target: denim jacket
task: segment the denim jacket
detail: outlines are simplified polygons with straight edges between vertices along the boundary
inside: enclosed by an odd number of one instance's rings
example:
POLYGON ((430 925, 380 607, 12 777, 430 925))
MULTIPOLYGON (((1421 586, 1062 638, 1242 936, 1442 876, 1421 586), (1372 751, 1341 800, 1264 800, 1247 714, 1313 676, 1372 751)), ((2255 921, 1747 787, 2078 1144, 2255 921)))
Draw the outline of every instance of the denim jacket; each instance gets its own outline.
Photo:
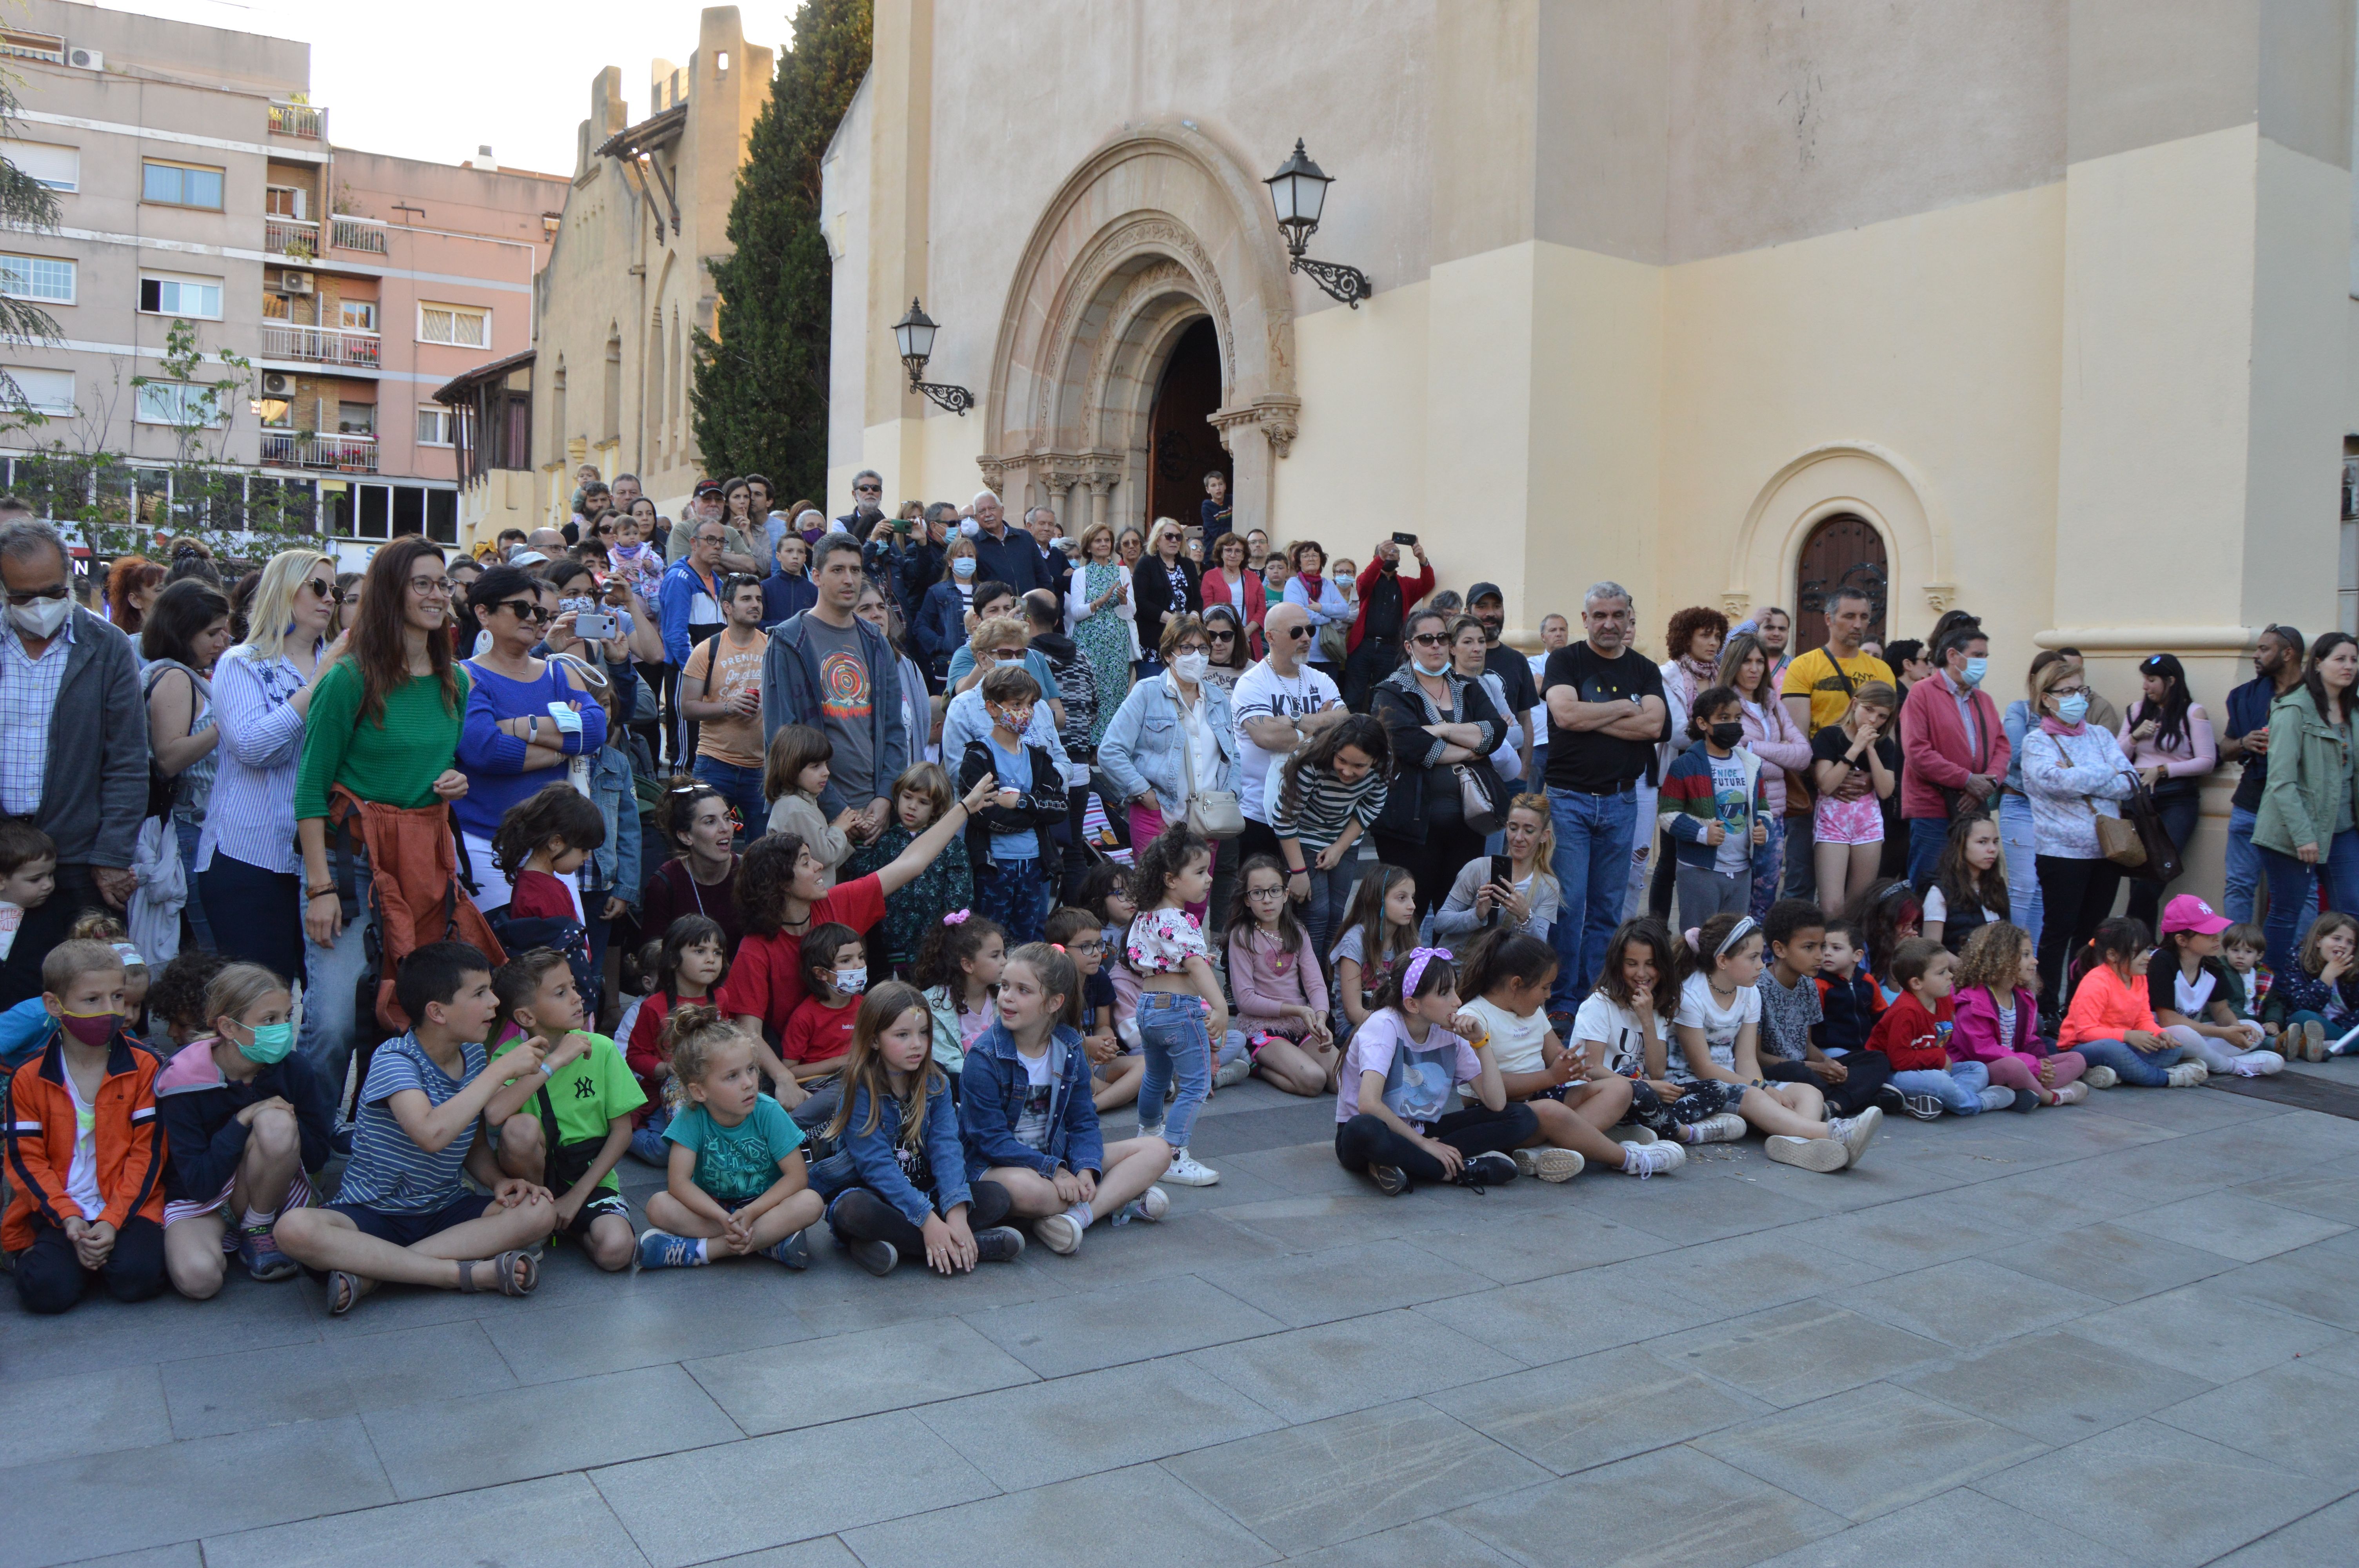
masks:
POLYGON ((864 1186, 889 1204, 913 1226, 922 1227, 928 1218, 972 1202, 958 1119, 946 1078, 937 1074, 928 1094, 923 1140, 935 1189, 930 1197, 912 1184, 895 1151, 900 1136, 901 1112, 898 1100, 886 1099, 873 1129, 868 1127, 871 1096, 864 1087, 854 1088, 841 1151, 816 1163, 810 1177, 814 1190, 830 1202, 851 1186, 864 1186))
MULTIPOLYGON (((591 796, 598 807, 606 831, 603 845, 593 852, 581 880, 584 895, 594 892, 622 898, 635 914, 640 906, 643 841, 633 764, 616 739, 610 738, 591 761, 591 796)), ((591 908, 585 901, 584 911, 593 922, 601 916, 601 910, 591 908)))
MULTIPOLYGON (((1185 733, 1169 676, 1135 683, 1114 715, 1100 744, 1098 762, 1125 801, 1151 790, 1166 820, 1177 820, 1183 809, 1187 787, 1185 733)), ((1223 764, 1219 777, 1196 779, 1200 791, 1235 790, 1238 763, 1234 722, 1228 695, 1208 681, 1199 687, 1204 719, 1216 738, 1223 764)))
POLYGON ((975 1039, 962 1076, 958 1117, 967 1153, 965 1171, 970 1181, 994 1167, 1025 1168, 1052 1178, 1057 1170, 1103 1172, 1103 1141, 1093 1095, 1091 1068, 1080 1032, 1063 1024, 1054 1029, 1049 1046, 1051 1082, 1047 1147, 1038 1152, 1016 1137, 1016 1129, 1028 1088, 1027 1069, 1010 1031, 996 1022, 975 1039))

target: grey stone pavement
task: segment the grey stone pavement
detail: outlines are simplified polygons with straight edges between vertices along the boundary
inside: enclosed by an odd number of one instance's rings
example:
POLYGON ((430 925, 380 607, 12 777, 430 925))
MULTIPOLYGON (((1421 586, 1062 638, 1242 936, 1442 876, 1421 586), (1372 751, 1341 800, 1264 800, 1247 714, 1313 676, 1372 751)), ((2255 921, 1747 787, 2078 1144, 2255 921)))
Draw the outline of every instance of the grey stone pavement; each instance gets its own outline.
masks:
POLYGON ((1822 1176, 1767 1163, 1756 1142, 1705 1150, 1678 1175, 1380 1196, 1333 1162, 1331 1110, 1249 1084, 1217 1097, 1196 1143, 1226 1180, 1176 1198, 1164 1226, 1095 1230, 1072 1260, 1044 1251, 951 1281, 905 1269, 877 1281, 831 1253, 799 1277, 763 1261, 613 1278, 559 1249, 533 1299, 390 1292, 331 1323, 312 1285, 235 1283, 215 1303, 87 1303, 61 1320, 0 1314, 0 1568, 88 1560, 148 1568, 499 1564, 503 1568, 909 1565, 1576 1564, 2321 1564, 2359 1561, 2359 1122, 2281 1102, 2288 1089, 2359 1109, 2359 1063, 2338 1063, 2258 1098, 2213 1088, 2107 1091, 2082 1107, 1888 1127, 1862 1170, 1822 1176))

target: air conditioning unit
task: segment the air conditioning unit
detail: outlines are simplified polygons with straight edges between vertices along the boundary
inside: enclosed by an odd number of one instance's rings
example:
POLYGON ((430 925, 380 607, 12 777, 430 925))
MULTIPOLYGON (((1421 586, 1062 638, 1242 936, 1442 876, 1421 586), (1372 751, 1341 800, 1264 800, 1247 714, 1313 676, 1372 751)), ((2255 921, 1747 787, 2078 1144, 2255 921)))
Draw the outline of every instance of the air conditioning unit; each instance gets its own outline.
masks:
POLYGON ((292 296, 309 296, 314 293, 314 274, 288 269, 282 274, 280 292, 292 296))
POLYGON ((103 71, 104 60, 102 50, 75 48, 68 51, 68 61, 72 67, 95 71, 103 71))
POLYGON ((262 380, 263 392, 266 397, 291 397, 295 390, 295 377, 290 373, 279 372, 265 372, 262 380))

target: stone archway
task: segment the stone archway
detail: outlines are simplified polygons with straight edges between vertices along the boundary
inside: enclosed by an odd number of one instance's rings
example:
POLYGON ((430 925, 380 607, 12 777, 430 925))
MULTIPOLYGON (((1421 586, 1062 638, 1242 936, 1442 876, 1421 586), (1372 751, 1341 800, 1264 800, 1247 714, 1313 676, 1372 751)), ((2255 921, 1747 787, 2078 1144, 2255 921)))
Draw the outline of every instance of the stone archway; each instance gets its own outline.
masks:
POLYGON ((1870 442, 1834 442, 1810 449, 1786 463, 1758 492, 1731 546, 1723 607, 1733 622, 1760 606, 1775 604, 1794 611, 1787 597, 1795 586, 1805 546, 1821 524, 1837 517, 1855 517, 1880 536, 1887 567, 1886 635, 1915 634, 1955 602, 1949 521, 1934 492, 1914 467, 1897 453, 1870 442), (1919 622, 1920 601, 1930 613, 1919 622))
POLYGON ((1086 521, 1142 522, 1147 494, 1148 423, 1156 385, 1175 342, 1199 320, 1210 319, 1219 342, 1223 395, 1211 420, 1234 463, 1237 527, 1266 526, 1275 461, 1285 455, 1297 430, 1291 305, 1281 238, 1261 186, 1209 136, 1181 124, 1131 131, 1098 150, 1069 177, 1037 223, 1012 280, 993 358, 981 469, 1011 506, 1049 503, 1071 532, 1085 520, 1073 503, 1087 495, 1086 521))

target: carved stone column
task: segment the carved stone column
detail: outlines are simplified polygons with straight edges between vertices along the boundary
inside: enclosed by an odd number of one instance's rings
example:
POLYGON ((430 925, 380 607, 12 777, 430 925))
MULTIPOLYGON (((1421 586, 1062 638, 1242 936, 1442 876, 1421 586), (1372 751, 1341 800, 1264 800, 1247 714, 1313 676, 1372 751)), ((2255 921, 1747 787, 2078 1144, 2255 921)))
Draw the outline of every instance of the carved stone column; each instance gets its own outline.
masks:
POLYGON ((1278 536, 1272 521, 1275 462, 1287 455, 1299 430, 1299 398, 1270 395, 1238 407, 1219 410, 1208 416, 1233 459, 1234 478, 1231 491, 1234 511, 1232 528, 1241 535, 1261 527, 1274 539, 1278 536))
POLYGON ((1093 526, 1108 521, 1111 493, 1119 477, 1117 470, 1097 470, 1080 477, 1088 487, 1091 500, 1091 523, 1093 526))

